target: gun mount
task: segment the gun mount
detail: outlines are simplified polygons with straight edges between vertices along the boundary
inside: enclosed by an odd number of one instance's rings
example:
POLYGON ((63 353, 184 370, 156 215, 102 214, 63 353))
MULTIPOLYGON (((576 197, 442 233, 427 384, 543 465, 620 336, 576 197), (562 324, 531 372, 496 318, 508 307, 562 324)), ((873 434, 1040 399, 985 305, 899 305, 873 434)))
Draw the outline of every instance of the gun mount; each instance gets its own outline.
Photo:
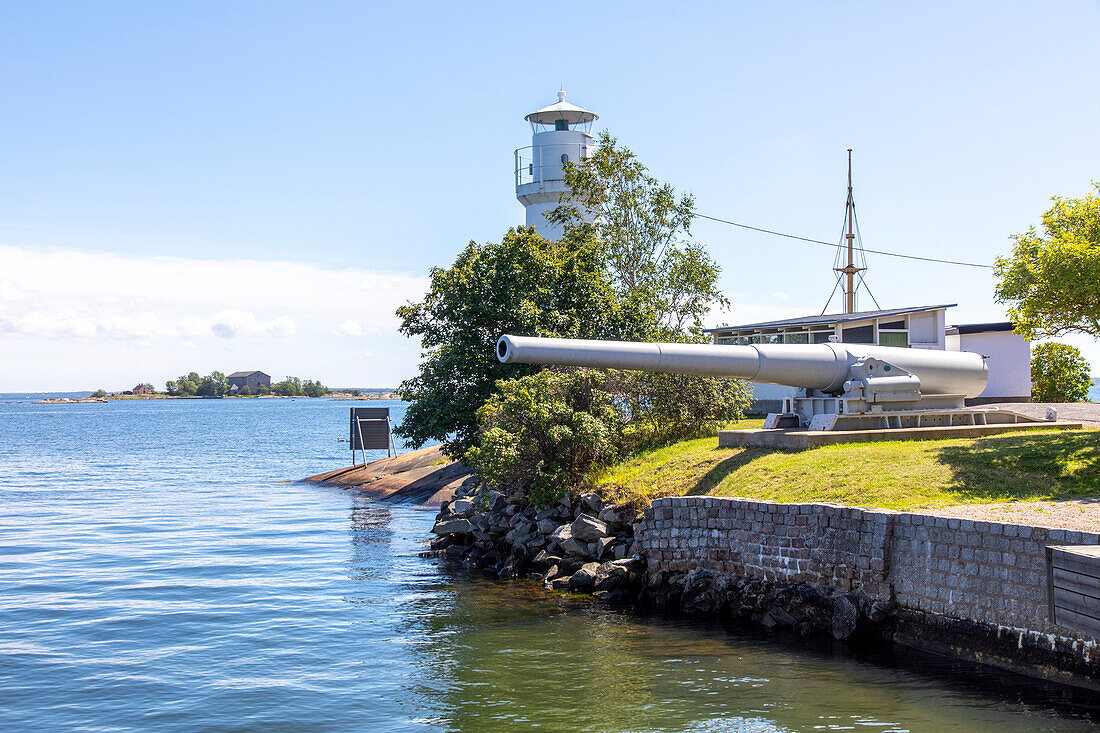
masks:
POLYGON ((737 378, 799 388, 795 396, 784 399, 782 412, 768 415, 764 428, 799 427, 814 430, 845 430, 988 424, 998 422, 1016 422, 1018 415, 965 407, 965 398, 979 396, 987 385, 988 367, 980 354, 857 344, 792 344, 726 345, 666 343, 646 343, 529 337, 502 335, 496 346, 500 362, 634 370, 737 378))

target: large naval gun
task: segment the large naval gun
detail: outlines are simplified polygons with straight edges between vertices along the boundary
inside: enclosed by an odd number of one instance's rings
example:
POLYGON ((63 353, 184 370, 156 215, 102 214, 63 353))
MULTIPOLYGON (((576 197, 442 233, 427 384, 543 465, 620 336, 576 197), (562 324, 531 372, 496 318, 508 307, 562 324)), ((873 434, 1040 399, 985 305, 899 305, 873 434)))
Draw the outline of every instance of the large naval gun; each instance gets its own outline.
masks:
POLYGON ((993 409, 966 408, 965 399, 979 396, 987 385, 988 367, 980 354, 844 343, 812 344, 707 345, 674 343, 647 343, 530 337, 502 335, 497 344, 497 356, 501 362, 633 370, 726 377, 798 388, 796 393, 784 399, 782 412, 768 415, 764 428, 798 427, 811 430, 843 430, 991 424, 1018 421, 1023 417, 993 409))

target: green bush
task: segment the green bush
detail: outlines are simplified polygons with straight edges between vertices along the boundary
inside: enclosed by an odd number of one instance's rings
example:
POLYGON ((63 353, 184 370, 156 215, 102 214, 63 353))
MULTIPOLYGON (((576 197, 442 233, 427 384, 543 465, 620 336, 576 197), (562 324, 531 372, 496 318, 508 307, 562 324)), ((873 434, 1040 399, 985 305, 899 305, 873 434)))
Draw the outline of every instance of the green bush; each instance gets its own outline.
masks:
POLYGON ((1055 342, 1049 342, 1037 345, 1033 350, 1031 363, 1032 399, 1039 402, 1077 402, 1084 401, 1091 383, 1090 369, 1088 363, 1077 348, 1069 345, 1055 342))
POLYGON ((90 395, 91 398, 95 398, 99 399, 108 397, 106 391, 102 389, 98 389, 90 395))
POLYGON ((584 484, 595 469, 642 448, 708 433, 719 425, 740 418, 748 404, 748 391, 742 381, 694 376, 580 369, 574 370, 547 369, 532 375, 497 382, 497 391, 478 412, 478 443, 466 451, 464 458, 484 484, 542 504, 584 484))

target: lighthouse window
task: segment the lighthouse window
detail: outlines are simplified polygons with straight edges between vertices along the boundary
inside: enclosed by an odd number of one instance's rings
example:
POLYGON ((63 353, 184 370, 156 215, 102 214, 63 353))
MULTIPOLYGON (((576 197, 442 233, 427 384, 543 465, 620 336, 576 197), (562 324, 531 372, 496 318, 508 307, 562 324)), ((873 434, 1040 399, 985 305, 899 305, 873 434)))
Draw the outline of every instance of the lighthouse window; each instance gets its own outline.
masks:
POLYGON ((555 120, 555 131, 568 131, 568 124, 567 120, 563 119, 555 120))

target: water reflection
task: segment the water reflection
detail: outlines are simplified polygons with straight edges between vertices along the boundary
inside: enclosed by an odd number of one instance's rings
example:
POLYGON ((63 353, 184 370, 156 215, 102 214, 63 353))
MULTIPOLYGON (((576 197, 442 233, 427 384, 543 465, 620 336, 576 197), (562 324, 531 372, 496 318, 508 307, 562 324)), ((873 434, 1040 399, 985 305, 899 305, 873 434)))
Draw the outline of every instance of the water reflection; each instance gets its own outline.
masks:
MULTIPOLYGON (((533 584, 495 582, 477 578, 443 576, 449 592, 416 601, 404 632, 423 635, 425 642, 410 649, 422 673, 413 692, 422 705, 414 717, 447 730, 486 731, 537 726, 546 730, 638 731, 937 730, 980 731, 1093 730, 1081 712, 1054 711, 1049 705, 1025 704, 975 691, 973 676, 992 675, 965 665, 970 682, 950 677, 949 665, 942 665, 938 675, 922 675, 905 666, 886 666, 879 660, 860 659, 843 650, 821 649, 819 641, 812 644, 640 617, 612 611, 586 600, 549 594, 533 584)), ((926 657, 914 661, 927 664, 934 661, 926 657)))

